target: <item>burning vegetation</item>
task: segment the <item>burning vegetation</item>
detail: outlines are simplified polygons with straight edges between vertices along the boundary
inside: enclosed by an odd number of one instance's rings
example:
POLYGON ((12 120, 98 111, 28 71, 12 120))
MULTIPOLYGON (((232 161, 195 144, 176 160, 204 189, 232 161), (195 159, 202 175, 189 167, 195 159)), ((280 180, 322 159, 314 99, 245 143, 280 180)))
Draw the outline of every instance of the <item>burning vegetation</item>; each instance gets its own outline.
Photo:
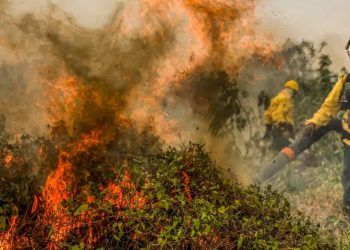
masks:
POLYGON ((335 248, 335 242, 308 221, 291 215, 288 202, 279 194, 269 190, 261 191, 256 187, 243 188, 236 180, 224 181, 202 146, 195 144, 164 150, 168 144, 175 144, 180 135, 187 140, 194 139, 215 147, 212 138, 226 133, 220 130, 228 124, 242 130, 246 122, 242 115, 236 79, 253 55, 263 62, 269 59, 275 47, 255 32, 254 10, 255 1, 238 0, 232 1, 182 1, 178 0, 168 1, 123 1, 108 24, 96 31, 81 27, 68 14, 48 3, 46 14, 32 14, 16 15, 11 12, 10 1, 0 1, 0 39, 1 53, 9 57, 1 65, 2 76, 15 87, 8 98, 9 84, 2 84, 0 90, 4 103, 0 110, 6 117, 0 118, 0 249, 26 248, 43 249, 71 248, 75 249, 168 248, 203 248, 208 249, 286 247, 335 248), (16 130, 16 125, 38 136, 30 136, 16 130))
MULTIPOLYGON (((114 149, 100 143, 90 136, 84 145, 72 144, 76 150, 59 152, 57 162, 58 166, 46 179, 41 192, 36 182, 31 182, 27 179, 22 179, 18 182, 10 179, 3 180, 7 185, 3 185, 2 192, 10 197, 2 196, 2 225, 1 242, 4 249, 23 248, 48 248, 52 249, 73 247, 82 248, 124 249, 129 248, 196 248, 213 249, 242 248, 289 247, 334 248, 335 244, 330 236, 326 237, 309 221, 291 215, 289 203, 283 196, 270 190, 261 191, 256 187, 243 188, 235 181, 223 181, 218 170, 211 162, 209 157, 203 150, 202 146, 191 144, 179 150, 170 147, 166 152, 145 156, 130 155, 122 160, 115 160, 113 155, 114 149)), ((31 142, 33 147, 39 142, 31 142)))

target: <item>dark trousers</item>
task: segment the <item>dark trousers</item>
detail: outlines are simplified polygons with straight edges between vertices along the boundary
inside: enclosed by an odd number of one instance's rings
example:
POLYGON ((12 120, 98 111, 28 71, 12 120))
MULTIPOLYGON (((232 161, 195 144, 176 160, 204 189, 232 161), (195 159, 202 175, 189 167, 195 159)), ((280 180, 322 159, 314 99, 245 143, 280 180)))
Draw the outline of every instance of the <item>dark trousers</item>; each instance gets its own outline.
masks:
MULTIPOLYGON (((331 131, 335 131, 341 134, 343 138, 347 134, 342 128, 342 124, 340 120, 333 119, 328 125, 321 127, 317 129, 311 134, 304 132, 301 137, 296 139, 296 140, 290 147, 298 154, 299 154, 316 142, 326 134, 331 131)), ((344 149, 343 170, 342 183, 344 188, 343 201, 344 205, 350 205, 350 146, 344 144, 344 149)))
POLYGON ((272 138, 272 145, 271 145, 273 150, 279 151, 286 147, 290 144, 290 143, 289 139, 294 137, 294 130, 292 125, 286 124, 280 124, 276 126, 273 126, 272 129, 272 134, 271 132, 272 138), (287 137, 286 135, 287 133, 287 137))

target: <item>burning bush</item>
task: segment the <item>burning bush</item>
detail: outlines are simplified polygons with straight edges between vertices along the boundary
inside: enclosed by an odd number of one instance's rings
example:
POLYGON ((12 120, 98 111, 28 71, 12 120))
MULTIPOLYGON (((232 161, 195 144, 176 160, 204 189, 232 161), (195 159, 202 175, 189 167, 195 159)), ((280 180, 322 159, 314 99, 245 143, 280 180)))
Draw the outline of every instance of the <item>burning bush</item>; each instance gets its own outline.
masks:
MULTIPOLYGON (((72 247, 76 249, 91 248, 109 249, 144 248, 173 248, 186 249, 191 248, 218 249, 240 248, 245 249, 273 247, 282 247, 336 248, 335 244, 329 235, 324 234, 308 220, 291 215, 289 203, 282 195, 269 189, 262 190, 254 186, 245 188, 235 181, 225 181, 219 175, 219 171, 212 163, 209 156, 200 145, 190 144, 180 149, 170 148, 166 151, 153 154, 127 154, 117 159, 109 152, 110 148, 97 140, 99 135, 93 134, 75 143, 75 151, 69 151, 69 146, 58 152, 58 158, 54 159, 58 165, 57 169, 49 174, 41 193, 37 183, 23 177, 6 179, 1 187, 1 223, 2 231, 0 241, 5 250, 19 247, 40 249, 47 248, 55 249, 72 247), (11 200, 5 198, 10 193, 11 200)), ((12 171, 17 171, 16 166, 33 166, 26 160, 15 162, 12 171)), ((30 140, 30 145, 40 145, 41 141, 30 140)), ((5 172, 12 170, 3 163, 1 167, 5 172)), ((18 147, 19 151, 27 147, 18 147)))
POLYGON ((49 134, 44 125, 49 124, 51 135, 44 138, 34 138, 27 136, 16 138, 5 133, 0 119, 0 249, 25 248, 45 249, 72 248, 97 248, 110 249, 133 248, 246 248, 287 247, 332 248, 336 245, 308 221, 291 215, 289 204, 281 195, 270 190, 261 191, 256 187, 243 188, 235 181, 227 182, 219 177, 219 173, 201 146, 191 144, 179 150, 171 148, 165 152, 161 150, 163 143, 173 144, 179 134, 185 138, 200 138, 204 141, 211 141, 208 126, 215 135, 228 123, 239 130, 243 129, 246 121, 239 97, 240 90, 236 79, 252 57, 257 57, 267 63, 276 47, 256 32, 254 13, 256 1, 201 0, 171 1, 124 1, 116 10, 109 23, 99 29, 94 30, 81 27, 71 16, 50 3, 46 13, 15 15, 10 9, 11 1, 2 0, 0 4, 1 44, 10 60, 0 70, 3 81, 0 95, 5 100, 0 111, 6 114, 13 128, 17 128, 15 122, 18 118, 23 127, 31 127, 27 131, 38 130, 42 134, 49 134), (12 96, 12 85, 19 86, 12 96))

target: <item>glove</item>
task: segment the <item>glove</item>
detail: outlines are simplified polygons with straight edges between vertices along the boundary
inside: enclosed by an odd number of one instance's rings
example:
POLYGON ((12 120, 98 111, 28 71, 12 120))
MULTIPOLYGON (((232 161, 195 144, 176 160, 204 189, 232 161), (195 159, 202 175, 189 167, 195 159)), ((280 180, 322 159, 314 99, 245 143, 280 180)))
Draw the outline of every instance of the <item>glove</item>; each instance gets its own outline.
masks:
POLYGON ((268 139, 271 135, 272 127, 272 125, 266 125, 266 128, 265 133, 263 137, 263 141, 264 140, 268 139))
POLYGON ((292 138, 293 140, 294 138, 294 129, 293 125, 289 124, 281 124, 280 127, 282 133, 282 137, 283 137, 288 140, 292 138))
POLYGON ((316 125, 313 123, 309 123, 311 124, 306 125, 304 129, 304 136, 308 137, 312 137, 313 134, 316 129, 316 125))

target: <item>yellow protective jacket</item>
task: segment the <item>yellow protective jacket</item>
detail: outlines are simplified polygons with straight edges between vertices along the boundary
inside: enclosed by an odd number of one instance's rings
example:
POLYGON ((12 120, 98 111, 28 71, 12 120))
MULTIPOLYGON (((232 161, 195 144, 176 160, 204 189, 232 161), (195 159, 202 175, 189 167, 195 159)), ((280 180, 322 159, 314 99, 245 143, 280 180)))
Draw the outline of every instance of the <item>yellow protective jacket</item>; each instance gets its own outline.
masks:
POLYGON ((341 94, 344 84, 345 76, 341 76, 331 91, 326 98, 324 102, 319 109, 313 116, 312 118, 306 121, 306 125, 312 123, 319 127, 327 125, 331 119, 335 117, 338 113, 340 109, 340 104, 339 102, 341 94))
MULTIPOLYGON (((324 126, 328 124, 332 118, 335 118, 340 110, 340 102, 339 102, 344 85, 346 76, 344 75, 339 78, 339 79, 331 91, 326 98, 324 102, 316 113, 314 114, 312 118, 306 121, 306 125, 312 123, 316 125, 316 127, 320 127, 324 126)), ((350 129, 347 121, 350 114, 350 110, 345 110, 342 120, 342 129, 348 133, 350 133, 350 129)), ((350 146, 350 140, 346 138, 342 138, 344 143, 350 146)))
POLYGON ((275 125, 277 126, 281 124, 286 124, 294 126, 293 107, 293 103, 291 93, 288 89, 284 88, 286 89, 281 90, 274 98, 272 98, 269 108, 265 111, 264 116, 264 121, 265 125, 275 125))

